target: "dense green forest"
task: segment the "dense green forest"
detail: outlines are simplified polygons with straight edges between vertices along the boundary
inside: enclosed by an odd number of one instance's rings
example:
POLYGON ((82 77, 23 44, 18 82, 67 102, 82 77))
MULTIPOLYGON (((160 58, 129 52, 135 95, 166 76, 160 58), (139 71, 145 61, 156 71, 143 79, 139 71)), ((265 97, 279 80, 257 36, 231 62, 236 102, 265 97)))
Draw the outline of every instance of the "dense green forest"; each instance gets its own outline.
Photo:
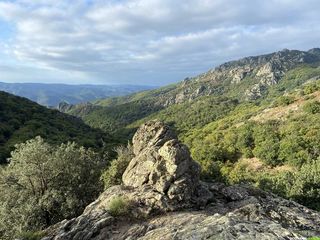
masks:
POLYGON ((4 92, 0 92, 0 163, 5 163, 11 152, 14 148, 15 144, 24 142, 37 136, 41 136, 46 139, 51 143, 55 143, 59 144, 63 142, 71 141, 75 141, 81 146, 97 148, 101 149, 116 144, 116 139, 114 139, 108 134, 98 129, 94 129, 83 123, 80 119, 61 113, 56 110, 51 110, 37 104, 29 100, 9 94, 4 92))

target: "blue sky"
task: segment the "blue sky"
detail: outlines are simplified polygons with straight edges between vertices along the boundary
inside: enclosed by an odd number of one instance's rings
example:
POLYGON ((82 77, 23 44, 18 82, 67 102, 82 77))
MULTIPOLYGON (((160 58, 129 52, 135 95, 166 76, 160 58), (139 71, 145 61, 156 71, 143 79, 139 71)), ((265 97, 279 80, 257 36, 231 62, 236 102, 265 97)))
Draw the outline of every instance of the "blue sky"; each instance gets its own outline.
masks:
POLYGON ((315 47, 320 47, 320 1, 316 0, 188 0, 76 0, 0 0, 0 81, 11 82, 56 82, 73 84, 77 83, 162 85, 181 80, 186 77, 196 75, 227 61, 251 55, 256 55, 280 50, 284 48, 305 50, 315 47))

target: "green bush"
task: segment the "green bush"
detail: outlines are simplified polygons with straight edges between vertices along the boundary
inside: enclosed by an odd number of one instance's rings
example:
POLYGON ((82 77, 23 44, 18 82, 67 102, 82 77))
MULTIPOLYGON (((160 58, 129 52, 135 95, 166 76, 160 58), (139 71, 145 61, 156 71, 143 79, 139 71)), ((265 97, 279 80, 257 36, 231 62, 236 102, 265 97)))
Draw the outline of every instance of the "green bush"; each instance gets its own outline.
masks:
POLYGON ((45 235, 43 232, 39 232, 39 231, 37 232, 24 232, 20 234, 19 235, 19 239, 24 240, 38 240, 42 239, 45 235))
POLYGON ((130 203, 128 200, 121 196, 116 196, 118 197, 114 197, 110 202, 108 206, 108 210, 112 216, 123 216, 128 214, 130 209, 130 203))
POLYGON ((304 105, 304 107, 303 107, 305 112, 313 114, 320 113, 320 102, 318 101, 311 101, 313 102, 309 102, 304 105))
POLYGON ((121 146, 116 149, 118 156, 117 158, 113 160, 107 170, 102 174, 101 179, 103 180, 104 184, 104 188, 107 189, 112 186, 121 184, 122 182, 122 176, 130 161, 134 156, 133 151, 132 145, 128 144, 128 146, 126 147, 121 146))
POLYGON ((303 90, 305 94, 311 94, 319 90, 320 90, 320 85, 317 83, 313 83, 311 84, 307 84, 309 85, 305 86, 303 90))
POLYGON ((11 239, 22 231, 32 231, 43 229, 64 219, 73 217, 81 213, 86 205, 93 201, 97 197, 103 186, 99 181, 101 171, 105 166, 105 162, 101 159, 100 155, 90 150, 80 147, 73 143, 62 144, 58 146, 47 144, 42 138, 38 137, 22 144, 16 145, 16 150, 11 153, 12 157, 8 166, 2 168, 0 174, 0 233, 4 233, 1 239, 11 239))
POLYGON ((295 101, 294 97, 290 96, 282 96, 280 97, 275 101, 273 106, 286 106, 294 102, 295 101))

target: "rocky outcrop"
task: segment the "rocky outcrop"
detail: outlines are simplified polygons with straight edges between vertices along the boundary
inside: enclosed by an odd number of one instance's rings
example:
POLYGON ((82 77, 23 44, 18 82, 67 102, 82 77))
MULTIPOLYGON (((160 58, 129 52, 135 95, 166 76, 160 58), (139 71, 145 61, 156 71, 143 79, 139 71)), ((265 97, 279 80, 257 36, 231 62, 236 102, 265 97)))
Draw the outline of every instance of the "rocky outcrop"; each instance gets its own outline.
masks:
POLYGON ((218 183, 201 182, 199 178, 200 168, 192 159, 186 146, 180 142, 172 130, 161 122, 152 121, 140 126, 133 139, 134 156, 123 175, 123 185, 115 186, 108 189, 94 202, 87 207, 82 215, 76 218, 59 223, 46 230, 47 235, 43 240, 64 240, 141 239, 249 239, 305 239, 310 236, 320 235, 320 214, 293 202, 245 185, 228 186, 218 183), (131 203, 126 216, 113 216, 109 207, 111 202, 119 196, 131 203))
POLYGON ((172 200, 185 201, 190 200, 195 188, 199 185, 199 180, 200 168, 198 164, 191 159, 190 154, 186 146, 180 143, 175 135, 170 128, 162 123, 152 121, 141 126, 133 138, 133 148, 135 156, 130 163, 123 175, 123 181, 124 185, 133 187, 150 186, 160 193, 172 200))

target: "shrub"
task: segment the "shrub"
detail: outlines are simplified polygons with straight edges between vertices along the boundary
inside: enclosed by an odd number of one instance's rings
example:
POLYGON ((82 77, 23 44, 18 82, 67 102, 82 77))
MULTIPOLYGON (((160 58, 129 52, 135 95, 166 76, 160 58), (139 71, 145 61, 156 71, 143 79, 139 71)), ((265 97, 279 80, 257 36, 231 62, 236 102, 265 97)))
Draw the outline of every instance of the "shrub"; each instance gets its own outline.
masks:
POLYGON ((120 216, 127 215, 129 211, 130 207, 130 203, 128 200, 121 196, 116 196, 118 197, 114 197, 110 202, 108 206, 108 210, 112 216, 120 216))
POLYGON ((274 103, 275 108, 277 106, 286 106, 294 102, 296 100, 291 96, 283 96, 279 97, 274 103))
POLYGON ((306 86, 305 86, 303 90, 305 94, 311 94, 319 90, 320 88, 319 84, 313 83, 314 84, 310 84, 306 86))
POLYGON ((104 183, 104 188, 106 189, 114 185, 118 185, 121 184, 122 180, 122 176, 130 161, 134 156, 133 151, 132 145, 128 144, 128 146, 126 147, 121 146, 116 149, 116 151, 118 155, 118 157, 112 161, 109 167, 102 175, 102 179, 104 183))
POLYGON ((45 236, 43 232, 36 231, 38 232, 24 232, 20 234, 19 235, 19 239, 24 240, 39 240, 43 238, 45 236))
POLYGON ((99 184, 99 179, 104 163, 98 154, 90 150, 80 147, 73 143, 69 143, 58 146, 51 145, 47 143, 40 137, 36 138, 15 146, 16 150, 11 153, 12 157, 8 166, 1 169, 0 180, 0 233, 2 232, 3 236, 0 235, 0 239, 11 239, 22 231, 32 231, 42 229, 47 227, 66 218, 72 217, 81 213, 86 205, 95 199, 102 189, 102 184, 99 184))
POLYGON ((306 103, 303 108, 305 112, 313 114, 320 113, 320 102, 318 101, 311 101, 313 102, 306 103))

